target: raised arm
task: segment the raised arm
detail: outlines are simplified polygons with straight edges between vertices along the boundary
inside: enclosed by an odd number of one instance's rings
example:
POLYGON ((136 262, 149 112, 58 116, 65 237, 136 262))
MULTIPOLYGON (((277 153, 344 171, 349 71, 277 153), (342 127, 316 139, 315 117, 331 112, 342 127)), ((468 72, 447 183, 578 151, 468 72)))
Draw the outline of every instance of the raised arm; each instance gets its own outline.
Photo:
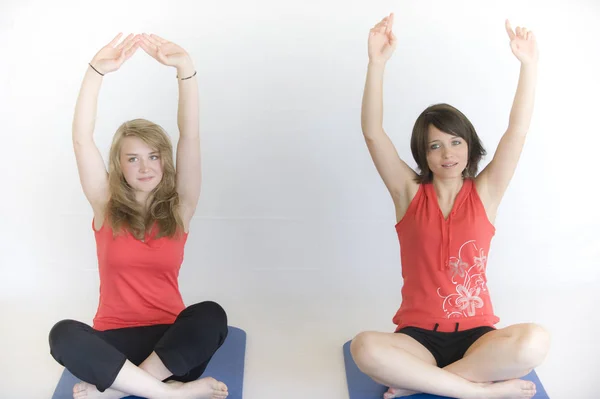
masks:
MULTIPOLYGON (((72 140, 81 184, 85 195, 92 207, 96 218, 101 217, 104 213, 104 208, 109 198, 108 177, 104 162, 93 138, 97 108, 97 101, 102 81, 105 74, 118 70, 122 64, 134 54, 138 47, 138 43, 134 36, 130 35, 119 44, 122 34, 118 34, 110 43, 105 46, 94 56, 85 74, 76 104, 72 128, 72 140)), ((104 220, 97 220, 99 226, 104 220)))
POLYGON ((386 64, 396 47, 397 40, 392 31, 394 15, 390 14, 371 29, 368 42, 369 62, 362 104, 361 123, 363 134, 374 164, 392 197, 396 206, 398 220, 407 207, 418 186, 414 179, 417 175, 405 162, 401 160, 392 142, 383 129, 383 77, 386 64))
POLYGON ((508 127, 501 139, 492 160, 476 179, 477 186, 488 213, 494 215, 501 200, 516 169, 530 124, 534 106, 535 91, 537 78, 538 52, 536 40, 533 33, 524 28, 518 27, 513 31, 507 19, 505 26, 509 38, 512 52, 521 63, 519 79, 510 115, 508 127))
POLYGON ((195 211, 200 194, 201 184, 201 165, 199 127, 199 108, 198 89, 194 66, 190 56, 183 48, 156 35, 149 35, 143 34, 141 46, 146 52, 162 64, 176 68, 179 91, 178 116, 177 120, 180 135, 177 147, 176 162, 176 188, 180 198, 180 208, 182 217, 187 227, 195 211))

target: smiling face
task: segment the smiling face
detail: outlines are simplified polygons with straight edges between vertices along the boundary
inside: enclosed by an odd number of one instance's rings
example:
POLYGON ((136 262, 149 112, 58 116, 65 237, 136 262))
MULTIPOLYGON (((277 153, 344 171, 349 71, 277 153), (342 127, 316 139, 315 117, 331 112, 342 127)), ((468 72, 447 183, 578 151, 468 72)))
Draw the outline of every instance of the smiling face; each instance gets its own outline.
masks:
POLYGON ((440 130, 433 125, 429 125, 428 130, 427 151, 426 156, 428 166, 435 178, 441 179, 456 178, 461 178, 467 166, 469 157, 469 152, 467 142, 461 137, 446 133, 440 130))
POLYGON ((121 171, 127 183, 134 191, 142 193, 149 193, 153 191, 160 182, 163 176, 163 166, 159 151, 151 147, 138 137, 133 136, 129 136, 122 139, 119 157, 121 171))
POLYGON ((107 204, 107 216, 116 235, 125 230, 129 231, 138 239, 143 239, 148 230, 156 221, 159 225, 159 236, 172 236, 183 227, 183 222, 177 211, 178 199, 176 188, 176 172, 171 141, 165 130, 159 125, 145 119, 138 118, 122 123, 114 134, 109 154, 108 171, 109 200, 107 204))
POLYGON ((411 138, 411 151, 416 162, 419 172, 416 179, 417 183, 431 183, 434 177, 439 178, 474 178, 477 174, 479 162, 486 152, 473 126, 464 114, 450 104, 440 103, 428 107, 421 113, 415 122, 411 138))

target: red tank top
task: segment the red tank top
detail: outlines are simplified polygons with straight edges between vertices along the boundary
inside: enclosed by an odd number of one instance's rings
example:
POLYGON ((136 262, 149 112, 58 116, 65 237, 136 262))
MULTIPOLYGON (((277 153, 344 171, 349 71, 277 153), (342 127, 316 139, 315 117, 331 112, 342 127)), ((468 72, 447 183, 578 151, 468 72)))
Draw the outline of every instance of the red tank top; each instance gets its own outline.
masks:
POLYGON ((432 184, 421 184, 404 217, 396 225, 401 251, 402 273, 404 281, 402 289, 402 303, 393 320, 397 327, 396 331, 404 327, 410 326, 433 330, 438 323, 437 330, 443 332, 454 331, 457 322, 460 331, 481 326, 493 326, 500 320, 494 314, 487 285, 485 270, 491 241, 496 229, 490 222, 475 187, 473 180, 465 179, 447 219, 443 217, 434 188, 432 184))
POLYGON ((100 296, 98 309, 94 321, 94 329, 102 331, 112 329, 160 324, 172 324, 178 315, 185 307, 178 286, 178 278, 180 267, 183 261, 187 232, 178 238, 163 237, 155 239, 158 227, 156 225, 142 242, 127 232, 113 238, 113 231, 106 220, 101 229, 95 232, 100 279, 100 296))

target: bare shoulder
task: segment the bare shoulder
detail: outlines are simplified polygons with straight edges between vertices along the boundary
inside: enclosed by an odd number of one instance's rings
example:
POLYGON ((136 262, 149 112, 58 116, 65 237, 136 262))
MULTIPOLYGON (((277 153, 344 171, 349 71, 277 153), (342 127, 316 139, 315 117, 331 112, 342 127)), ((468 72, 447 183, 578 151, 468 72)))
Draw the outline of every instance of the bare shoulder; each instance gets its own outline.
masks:
POLYGON ((411 179, 406 183, 404 190, 399 191, 397 195, 393 198, 396 212, 396 222, 398 222, 403 218, 411 203, 414 198, 419 190, 420 184, 411 179))

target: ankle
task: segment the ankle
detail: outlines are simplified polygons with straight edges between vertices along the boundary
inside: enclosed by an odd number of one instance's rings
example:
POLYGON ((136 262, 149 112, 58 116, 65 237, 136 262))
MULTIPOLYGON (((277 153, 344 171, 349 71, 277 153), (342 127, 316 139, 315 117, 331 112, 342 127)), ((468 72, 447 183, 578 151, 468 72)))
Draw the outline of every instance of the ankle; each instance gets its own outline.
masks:
POLYGON ((487 385, 488 387, 489 383, 472 383, 471 395, 467 398, 464 399, 477 399, 487 397, 485 396, 488 392, 487 385))
POLYGON ((162 387, 161 388, 161 392, 159 396, 162 398, 170 398, 175 399, 180 397, 180 392, 178 392, 178 389, 180 385, 165 383, 161 383, 162 387))
POLYGON ((472 383, 468 390, 466 390, 463 394, 458 397, 461 399, 480 399, 485 397, 483 388, 477 383, 472 383))

